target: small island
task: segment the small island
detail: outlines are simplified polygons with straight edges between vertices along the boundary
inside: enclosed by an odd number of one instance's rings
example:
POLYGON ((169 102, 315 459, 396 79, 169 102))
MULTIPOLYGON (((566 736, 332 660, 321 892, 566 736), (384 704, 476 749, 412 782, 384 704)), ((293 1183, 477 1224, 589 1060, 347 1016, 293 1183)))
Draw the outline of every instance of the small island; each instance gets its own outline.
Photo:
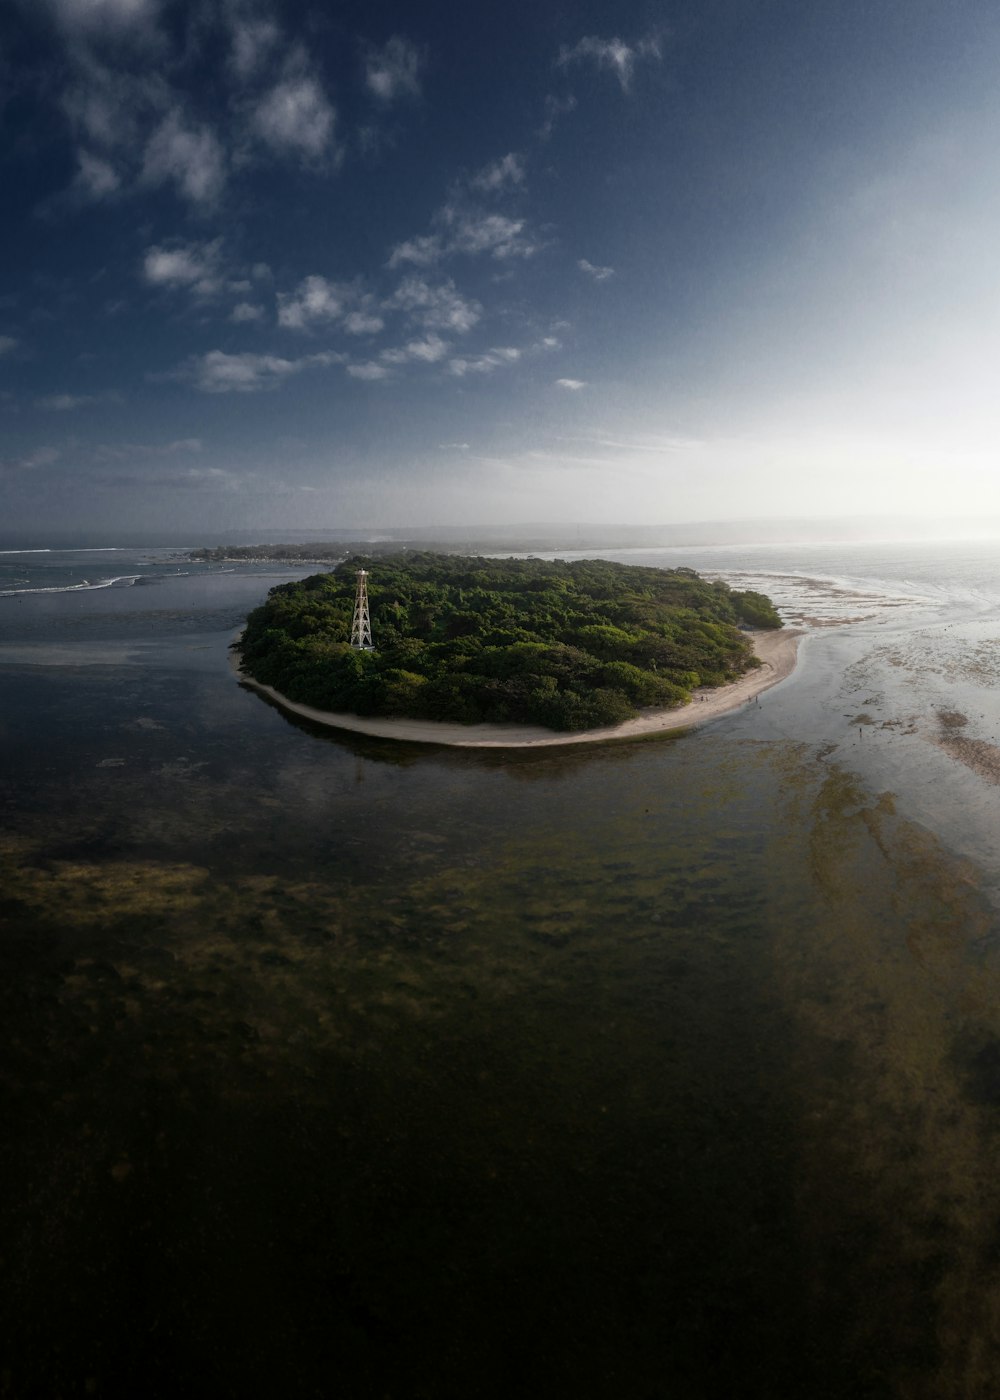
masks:
POLYGON ((299 710, 455 725, 523 725, 570 733, 608 729, 636 719, 640 711, 678 709, 690 703, 693 692, 730 685, 762 665, 744 628, 779 629, 783 625, 772 603, 761 593, 737 591, 685 568, 663 570, 592 559, 573 562, 410 553, 389 558, 352 557, 331 571, 277 587, 249 617, 239 645, 242 675, 299 710), (374 650, 349 645, 358 569, 367 569, 374 650))

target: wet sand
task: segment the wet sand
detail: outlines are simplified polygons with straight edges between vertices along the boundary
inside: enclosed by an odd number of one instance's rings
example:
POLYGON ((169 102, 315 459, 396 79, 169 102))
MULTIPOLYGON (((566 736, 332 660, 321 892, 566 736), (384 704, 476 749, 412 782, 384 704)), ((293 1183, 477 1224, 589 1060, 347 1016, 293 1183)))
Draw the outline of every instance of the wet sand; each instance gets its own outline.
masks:
POLYGON ((968 724, 968 717, 959 711, 938 711, 939 734, 931 737, 932 741, 988 782, 1000 785, 1000 747, 987 741, 968 737, 959 732, 968 724))
POLYGON ((727 714, 788 677, 794 669, 803 632, 784 629, 753 634, 753 649, 763 665, 728 686, 696 690, 690 704, 679 708, 650 711, 619 725, 561 734, 542 727, 512 724, 465 724, 405 719, 378 718, 323 711, 288 699, 272 687, 259 683, 240 669, 238 643, 231 652, 234 668, 241 682, 265 695, 284 708, 315 723, 368 736, 457 747, 520 749, 632 740, 693 727, 727 714))

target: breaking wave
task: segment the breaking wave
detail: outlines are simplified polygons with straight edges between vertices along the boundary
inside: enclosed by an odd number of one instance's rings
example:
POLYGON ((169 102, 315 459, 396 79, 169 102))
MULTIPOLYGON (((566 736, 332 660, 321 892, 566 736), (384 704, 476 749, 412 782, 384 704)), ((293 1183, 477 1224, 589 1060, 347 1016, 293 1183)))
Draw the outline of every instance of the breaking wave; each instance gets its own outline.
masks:
POLYGON ((57 594, 80 591, 88 591, 118 586, 133 586, 142 575, 135 574, 112 577, 91 582, 87 580, 73 584, 39 587, 0 590, 0 597, 6 597, 42 594, 57 594))

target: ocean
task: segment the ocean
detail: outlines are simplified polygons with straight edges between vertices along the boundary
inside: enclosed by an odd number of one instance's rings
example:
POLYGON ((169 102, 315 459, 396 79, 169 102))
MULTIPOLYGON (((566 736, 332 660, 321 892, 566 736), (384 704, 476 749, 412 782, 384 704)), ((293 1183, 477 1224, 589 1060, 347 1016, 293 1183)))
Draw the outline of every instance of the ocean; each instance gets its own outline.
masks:
POLYGON ((652 742, 504 754, 404 745, 315 729, 238 685, 227 663, 227 645, 268 587, 316 567, 191 565, 177 547, 0 554, 0 1281, 0 1395, 230 1395, 698 1397, 990 1397, 1000 1387, 997 1151, 1000 1126, 1000 862, 995 815, 1000 745, 1000 543, 611 551, 629 563, 688 566, 770 594, 805 637, 796 674, 752 705, 701 728, 652 742))

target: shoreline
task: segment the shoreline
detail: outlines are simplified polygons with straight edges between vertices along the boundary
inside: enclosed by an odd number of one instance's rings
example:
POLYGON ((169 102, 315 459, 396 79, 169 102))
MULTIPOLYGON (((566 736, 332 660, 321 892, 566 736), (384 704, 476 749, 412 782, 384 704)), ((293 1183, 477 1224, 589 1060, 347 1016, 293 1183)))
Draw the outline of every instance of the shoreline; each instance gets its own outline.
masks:
POLYGON ((789 677, 795 669, 799 646, 806 633, 797 630, 783 629, 756 633, 752 637, 754 650, 763 665, 726 686, 694 691, 690 704, 676 709, 651 711, 615 726, 563 733, 536 726, 512 724, 464 724, 415 719, 367 717, 325 711, 291 700, 242 672, 239 657, 239 636, 230 648, 230 662, 240 683, 263 694, 284 709, 316 724, 373 737, 461 748, 522 749, 602 743, 639 739, 696 727, 732 711, 789 677))

